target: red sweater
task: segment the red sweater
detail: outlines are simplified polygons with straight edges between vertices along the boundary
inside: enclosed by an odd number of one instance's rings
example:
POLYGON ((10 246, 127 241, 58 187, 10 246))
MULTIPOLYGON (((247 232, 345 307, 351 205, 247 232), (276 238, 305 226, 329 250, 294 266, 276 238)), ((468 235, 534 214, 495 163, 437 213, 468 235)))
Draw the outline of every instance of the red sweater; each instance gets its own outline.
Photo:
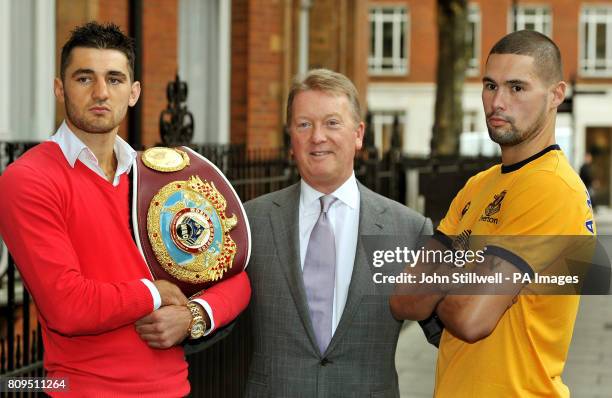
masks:
MULTIPOLYGON (((30 150, 8 168, 0 178, 0 233, 13 256, 24 281, 38 308, 45 350, 44 365, 49 377, 68 377, 71 395, 78 396, 183 396, 188 394, 187 366, 182 347, 178 346, 165 350, 151 349, 135 331, 134 322, 151 312, 154 308, 151 293, 140 279, 151 279, 151 275, 131 236, 129 221, 129 182, 126 174, 122 175, 119 185, 115 187, 78 161, 71 168, 56 143, 46 142, 30 150)), ((250 288, 246 273, 242 272, 206 291, 201 297, 211 305, 216 326, 220 327, 234 319, 248 304, 250 288)))

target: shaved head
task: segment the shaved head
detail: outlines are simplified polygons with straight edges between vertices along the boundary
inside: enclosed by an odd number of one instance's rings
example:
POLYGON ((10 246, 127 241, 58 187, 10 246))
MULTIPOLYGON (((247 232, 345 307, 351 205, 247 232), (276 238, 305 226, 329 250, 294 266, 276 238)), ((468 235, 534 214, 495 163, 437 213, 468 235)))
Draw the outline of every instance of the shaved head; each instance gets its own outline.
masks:
POLYGON ((493 54, 514 54, 530 56, 534 59, 534 64, 537 75, 544 82, 548 84, 556 83, 563 80, 562 62, 559 49, 555 43, 548 37, 536 31, 522 30, 507 35, 497 42, 490 51, 489 56, 493 54))

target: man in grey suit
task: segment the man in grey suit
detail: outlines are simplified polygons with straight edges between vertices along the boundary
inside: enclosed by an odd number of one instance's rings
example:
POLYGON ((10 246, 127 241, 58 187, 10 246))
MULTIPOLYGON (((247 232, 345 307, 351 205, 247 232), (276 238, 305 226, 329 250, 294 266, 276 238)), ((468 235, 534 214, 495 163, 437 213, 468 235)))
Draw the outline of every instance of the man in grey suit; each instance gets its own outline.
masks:
POLYGON ((355 153, 362 147, 364 132, 357 92, 351 81, 342 74, 317 68, 294 82, 288 98, 287 111, 287 129, 291 137, 292 149, 302 180, 297 184, 245 203, 253 238, 251 259, 247 269, 252 285, 253 356, 246 389, 246 397, 400 397, 394 359, 401 323, 393 318, 389 308, 388 298, 372 280, 373 268, 367 257, 363 242, 363 235, 404 235, 415 247, 419 235, 432 233, 430 221, 406 207, 373 192, 356 181, 353 170, 355 153))

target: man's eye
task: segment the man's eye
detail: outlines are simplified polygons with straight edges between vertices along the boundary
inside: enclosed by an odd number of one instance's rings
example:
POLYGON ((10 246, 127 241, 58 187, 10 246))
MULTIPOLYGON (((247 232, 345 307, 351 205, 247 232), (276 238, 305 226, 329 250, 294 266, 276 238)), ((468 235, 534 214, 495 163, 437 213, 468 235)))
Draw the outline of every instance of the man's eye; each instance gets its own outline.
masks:
POLYGON ((492 83, 485 83, 485 88, 488 90, 494 90, 496 89, 496 85, 492 83))
POLYGON ((517 92, 523 91, 523 87, 521 86, 512 86, 512 91, 517 92))
POLYGON ((297 127, 301 129, 306 128, 307 128, 311 125, 307 122, 299 122, 298 124, 297 122, 297 127))
POLYGON ((338 120, 332 119, 330 120, 328 120, 327 124, 330 126, 335 127, 340 125, 340 122, 338 120))
POLYGON ((108 81, 110 84, 115 85, 122 83, 122 80, 118 78, 109 78, 108 81))
POLYGON ((89 82, 92 80, 88 77, 79 77, 75 80, 77 80, 77 82, 84 84, 89 82))

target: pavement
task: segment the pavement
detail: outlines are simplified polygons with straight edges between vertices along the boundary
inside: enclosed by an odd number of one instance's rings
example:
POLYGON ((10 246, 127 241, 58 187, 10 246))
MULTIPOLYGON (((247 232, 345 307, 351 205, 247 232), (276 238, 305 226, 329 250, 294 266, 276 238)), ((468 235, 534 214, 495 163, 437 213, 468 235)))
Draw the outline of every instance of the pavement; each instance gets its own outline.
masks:
POLYGON ((437 350, 435 347, 426 342, 425 338, 421 329, 416 322, 406 322, 405 326, 401 332, 396 353, 396 366, 398 374, 400 390, 400 394, 402 398, 431 398, 433 395, 437 350))
MULTIPOLYGON (((582 296, 581 302, 567 361, 562 378, 570 390, 572 398, 612 398, 612 295, 606 296, 582 296)), ((399 379, 401 398, 431 398, 433 394, 437 349, 427 343, 420 328, 416 322, 407 322, 400 335, 396 357, 396 363, 399 379)), ((612 235, 612 208, 597 208, 595 218, 599 235, 612 235)), ((612 259, 612 246, 606 250, 612 259)))

